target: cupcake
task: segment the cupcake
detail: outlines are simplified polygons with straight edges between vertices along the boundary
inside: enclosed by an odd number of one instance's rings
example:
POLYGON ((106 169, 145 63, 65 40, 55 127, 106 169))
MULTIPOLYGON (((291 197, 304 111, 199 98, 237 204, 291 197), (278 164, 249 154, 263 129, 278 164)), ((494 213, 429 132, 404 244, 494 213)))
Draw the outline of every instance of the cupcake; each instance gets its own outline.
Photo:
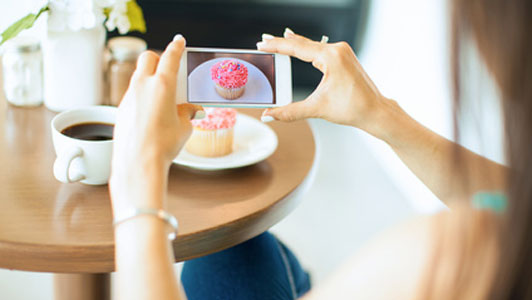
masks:
POLYGON ((206 157, 218 157, 230 154, 233 150, 233 135, 237 112, 233 109, 229 108, 204 108, 206 115, 204 119, 191 121, 193 126, 193 131, 191 136, 185 145, 185 149, 191 154, 206 157))
POLYGON ((225 99, 232 100, 239 98, 244 92, 246 84, 248 80, 248 68, 241 62, 234 59, 228 59, 215 63, 211 68, 211 76, 217 93, 225 99))

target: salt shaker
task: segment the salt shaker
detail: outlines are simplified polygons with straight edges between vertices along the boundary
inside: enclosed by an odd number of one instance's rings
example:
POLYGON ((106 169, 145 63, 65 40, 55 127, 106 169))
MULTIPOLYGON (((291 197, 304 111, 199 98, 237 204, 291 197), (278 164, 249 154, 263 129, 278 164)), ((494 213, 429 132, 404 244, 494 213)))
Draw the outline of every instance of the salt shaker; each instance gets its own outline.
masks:
POLYGON ((139 55, 148 48, 145 41, 139 38, 133 37, 116 37, 109 40, 108 45, 112 57, 109 65, 107 78, 108 78, 109 101, 111 105, 118 106, 128 87, 132 75, 136 67, 136 62, 139 55))
POLYGON ((2 62, 4 90, 7 100, 12 104, 18 106, 37 106, 42 104, 43 100, 43 80, 42 57, 41 48, 39 42, 36 38, 28 37, 17 37, 6 43, 3 53, 2 62))

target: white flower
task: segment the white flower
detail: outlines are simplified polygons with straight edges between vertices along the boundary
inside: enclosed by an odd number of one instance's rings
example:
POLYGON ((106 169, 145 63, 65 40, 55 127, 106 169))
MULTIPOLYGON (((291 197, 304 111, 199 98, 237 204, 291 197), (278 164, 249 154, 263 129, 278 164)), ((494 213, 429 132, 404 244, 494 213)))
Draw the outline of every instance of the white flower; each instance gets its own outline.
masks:
POLYGON ((99 24, 102 24, 105 19, 105 15, 103 13, 103 7, 99 5, 95 2, 116 2, 116 0, 49 0, 49 9, 48 26, 51 31, 62 31, 66 30, 77 31, 81 29, 88 29, 93 28, 99 24))
POLYGON ((129 18, 126 16, 120 16, 117 20, 117 24, 118 30, 120 34, 125 34, 129 32, 131 24, 130 26, 130 23, 129 18))
POLYGON ((111 9, 109 14, 108 19, 105 25, 110 32, 117 28, 120 34, 124 34, 128 32, 130 28, 130 24, 129 19, 127 15, 127 3, 131 0, 100 0, 103 2, 114 2, 112 6, 106 6, 111 9))
POLYGON ((131 25, 127 13, 127 3, 131 0, 49 0, 49 9, 48 26, 51 31, 62 31, 67 30, 76 31, 82 29, 89 29, 103 23, 105 19, 104 9, 109 9, 109 14, 105 25, 109 31, 117 30, 122 34, 129 32, 131 25))
POLYGON ((103 8, 110 7, 116 4, 117 0, 95 0, 95 3, 98 7, 103 8))

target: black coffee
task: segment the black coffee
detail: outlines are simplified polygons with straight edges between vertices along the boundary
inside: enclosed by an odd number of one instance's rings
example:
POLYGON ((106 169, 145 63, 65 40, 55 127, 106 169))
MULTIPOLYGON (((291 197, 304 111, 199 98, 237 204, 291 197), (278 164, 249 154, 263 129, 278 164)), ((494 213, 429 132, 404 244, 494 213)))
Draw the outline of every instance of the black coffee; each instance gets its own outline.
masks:
POLYGON ((69 126, 61 131, 61 133, 72 138, 91 141, 98 141, 111 140, 113 137, 114 124, 91 122, 89 123, 81 123, 69 126))

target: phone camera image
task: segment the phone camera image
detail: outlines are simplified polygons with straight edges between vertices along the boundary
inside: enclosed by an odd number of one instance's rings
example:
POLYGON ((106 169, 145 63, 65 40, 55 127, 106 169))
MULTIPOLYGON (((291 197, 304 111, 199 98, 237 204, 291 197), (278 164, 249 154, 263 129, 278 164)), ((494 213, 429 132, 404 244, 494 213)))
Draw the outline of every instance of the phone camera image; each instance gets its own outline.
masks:
POLYGON ((269 105, 276 104, 274 55, 263 53, 241 53, 219 52, 203 52, 187 51, 188 102, 193 103, 250 104, 265 104, 269 105))

